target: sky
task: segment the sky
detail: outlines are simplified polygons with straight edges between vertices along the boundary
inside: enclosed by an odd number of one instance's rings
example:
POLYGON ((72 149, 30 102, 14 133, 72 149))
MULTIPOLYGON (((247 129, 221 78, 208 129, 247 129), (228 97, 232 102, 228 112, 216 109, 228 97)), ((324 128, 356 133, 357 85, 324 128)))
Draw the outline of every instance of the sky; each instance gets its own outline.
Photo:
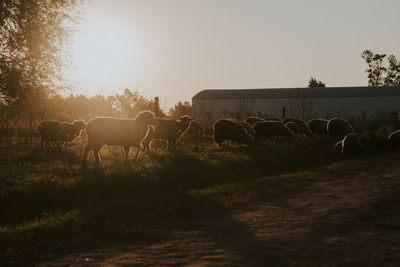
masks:
POLYGON ((72 45, 74 70, 69 74, 76 86, 72 93, 92 96, 97 94, 110 95, 123 92, 126 87, 150 99, 160 97, 161 108, 167 109, 180 101, 190 101, 195 94, 203 89, 274 88, 306 87, 311 76, 330 86, 367 86, 366 64, 360 55, 366 48, 376 53, 393 54, 400 59, 400 0, 392 0, 256 0, 93 0, 80 7, 82 19, 72 45))

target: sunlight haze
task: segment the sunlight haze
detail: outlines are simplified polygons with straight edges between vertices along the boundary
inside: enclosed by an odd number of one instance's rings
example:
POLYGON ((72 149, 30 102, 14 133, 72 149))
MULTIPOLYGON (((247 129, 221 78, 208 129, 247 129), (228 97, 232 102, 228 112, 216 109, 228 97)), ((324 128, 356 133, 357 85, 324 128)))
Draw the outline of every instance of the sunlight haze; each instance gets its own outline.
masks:
POLYGON ((72 92, 76 94, 83 93, 91 96, 97 94, 110 95, 123 92, 124 87, 136 91, 148 98, 160 97, 161 108, 167 108, 180 101, 188 101, 200 90, 210 88, 258 88, 305 87, 309 78, 313 76, 322 81, 328 86, 367 86, 366 64, 360 55, 367 48, 376 53, 400 55, 400 29, 397 25, 400 1, 394 0, 373 1, 359 0, 320 1, 314 0, 301 1, 223 0, 141 0, 123 1, 93 0, 82 6, 83 19, 73 45, 75 71, 70 78, 79 84, 72 92))

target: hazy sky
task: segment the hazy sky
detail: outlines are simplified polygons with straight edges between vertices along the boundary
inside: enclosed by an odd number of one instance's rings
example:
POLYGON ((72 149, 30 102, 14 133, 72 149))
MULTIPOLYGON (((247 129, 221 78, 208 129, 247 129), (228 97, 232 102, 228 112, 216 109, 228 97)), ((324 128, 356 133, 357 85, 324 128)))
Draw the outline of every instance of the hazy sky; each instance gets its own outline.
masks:
POLYGON ((82 89, 74 93, 105 94, 121 93, 124 88, 138 91, 149 99, 159 95, 162 109, 181 101, 189 100, 200 90, 210 88, 262 88, 305 87, 309 78, 313 76, 331 86, 367 86, 366 65, 360 55, 367 48, 376 53, 393 54, 400 59, 400 0, 292 0, 123 0, 93 0, 82 8, 82 14, 86 21, 82 23, 75 47, 76 53, 75 62, 82 89))

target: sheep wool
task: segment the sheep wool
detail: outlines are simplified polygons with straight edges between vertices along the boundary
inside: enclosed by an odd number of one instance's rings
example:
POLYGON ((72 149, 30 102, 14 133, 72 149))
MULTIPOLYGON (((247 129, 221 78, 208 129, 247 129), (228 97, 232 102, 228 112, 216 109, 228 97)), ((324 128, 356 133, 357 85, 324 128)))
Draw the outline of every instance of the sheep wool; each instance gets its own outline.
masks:
POLYGON ((153 128, 149 129, 148 133, 144 139, 142 145, 145 150, 150 151, 150 146, 149 148, 150 142, 154 139, 159 139, 167 141, 167 149, 172 149, 176 150, 176 147, 181 137, 185 134, 189 127, 192 120, 193 120, 189 115, 184 115, 177 120, 173 120, 160 118, 155 118, 158 124, 153 128))
POLYGON ((125 150, 125 164, 127 164, 130 147, 137 147, 137 150, 132 161, 135 161, 139 154, 140 149, 140 145, 148 130, 148 126, 158 124, 154 117, 154 113, 147 111, 142 111, 133 119, 125 119, 110 117, 97 117, 89 121, 85 130, 88 140, 84 150, 82 161, 82 168, 85 169, 87 164, 87 158, 89 151, 93 151, 95 159, 95 167, 99 166, 100 159, 99 152, 104 145, 123 146, 125 150))
POLYGON ((251 145, 255 143, 254 137, 249 134, 243 125, 238 122, 228 119, 219 119, 214 123, 213 128, 213 138, 214 142, 218 145, 222 144, 223 141, 228 141, 228 140, 242 144, 247 145, 251 145))
POLYGON ((81 130, 85 128, 85 122, 82 120, 77 120, 71 123, 67 122, 63 122, 54 120, 44 120, 39 123, 38 130, 42 138, 41 144, 43 148, 45 142, 50 147, 50 142, 55 141, 59 141, 65 145, 69 142, 74 140, 79 134, 81 130))
POLYGON ((361 150, 361 143, 359 138, 356 134, 352 133, 350 133, 346 135, 342 141, 342 154, 345 156, 355 156, 360 154, 361 150))
POLYGON ((259 117, 247 117, 244 121, 248 123, 252 126, 257 122, 262 121, 264 121, 264 119, 259 117))
POLYGON ((397 130, 389 134, 388 139, 388 145, 390 149, 395 149, 400 148, 400 130, 397 130))
POLYGON ((327 123, 327 134, 332 137, 342 140, 346 135, 350 133, 354 133, 354 130, 350 123, 347 120, 339 118, 331 118, 327 123))
POLYGON ((328 120, 322 119, 312 119, 308 121, 308 126, 314 135, 325 136, 327 133, 327 126, 328 120))
POLYGON ((268 138, 275 137, 276 139, 275 141, 277 144, 279 137, 285 137, 289 138, 289 140, 293 142, 295 141, 295 137, 294 132, 284 125, 282 122, 278 121, 261 121, 256 123, 255 123, 253 127, 255 131, 256 135, 256 139, 257 143, 261 138, 268 138))
POLYGON ((237 122, 241 124, 246 130, 248 134, 249 134, 255 138, 255 132, 252 126, 247 122, 236 119, 230 119, 237 122))
POLYGON ((304 120, 299 119, 290 117, 284 119, 281 121, 285 124, 289 122, 293 122, 297 124, 299 128, 299 134, 308 137, 313 137, 313 134, 309 128, 307 124, 304 120))

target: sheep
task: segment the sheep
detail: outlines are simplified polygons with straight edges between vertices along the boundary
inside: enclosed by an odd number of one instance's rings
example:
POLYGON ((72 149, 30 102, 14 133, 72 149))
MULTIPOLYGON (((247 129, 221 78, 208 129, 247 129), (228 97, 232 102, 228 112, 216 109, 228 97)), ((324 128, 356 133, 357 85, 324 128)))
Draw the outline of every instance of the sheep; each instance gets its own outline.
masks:
POLYGON ((290 117, 289 117, 282 120, 283 124, 285 124, 289 122, 293 122, 297 124, 299 128, 299 134, 308 137, 313 137, 313 134, 309 128, 307 124, 304 120, 299 119, 290 117))
POLYGON ((64 143, 66 146, 68 142, 72 141, 80 135, 80 131, 83 130, 86 126, 84 121, 82 120, 76 120, 71 123, 65 122, 62 123, 62 124, 65 135, 64 143))
POLYGON ((230 119, 239 123, 243 126, 244 126, 246 130, 248 133, 249 134, 255 138, 255 132, 253 128, 250 123, 236 119, 230 119))
POLYGON ((162 147, 165 149, 167 149, 168 144, 166 140, 158 139, 154 139, 154 135, 156 130, 156 127, 153 125, 149 125, 148 128, 148 130, 145 136, 140 145, 142 150, 145 151, 149 152, 151 151, 150 146, 150 142, 152 145, 152 147, 158 146, 156 147, 162 147))
POLYGON ((280 119, 274 118, 269 118, 265 119, 265 118, 256 117, 252 116, 254 117, 249 117, 244 120, 244 121, 248 123, 252 126, 257 122, 260 121, 267 121, 265 120, 272 121, 281 121, 280 119))
POLYGON ((248 133, 244 126, 240 123, 236 121, 228 119, 219 119, 214 123, 213 128, 213 139, 217 146, 221 145, 223 141, 229 140, 241 144, 247 145, 251 145, 255 143, 255 139, 252 135, 248 133))
POLYGON ((288 122, 284 125, 288 128, 293 131, 294 134, 296 139, 297 139, 297 137, 300 133, 300 129, 297 123, 293 122, 289 121, 291 122, 288 122))
POLYGON ((171 146, 175 151, 178 142, 183 135, 185 134, 189 127, 192 120, 193 120, 189 115, 185 115, 176 120, 172 120, 160 118, 155 118, 157 122, 157 126, 153 128, 149 128, 149 131, 143 141, 142 146, 145 150, 150 151, 150 146, 149 148, 150 142, 154 139, 162 139, 167 141, 167 149, 171 149, 171 146))
POLYGON ((318 135, 323 136, 327 135, 327 126, 328 120, 322 119, 312 119, 308 121, 308 125, 309 129, 313 132, 314 135, 318 135))
POLYGON ((44 147, 44 143, 46 143, 49 148, 50 146, 50 142, 55 141, 61 141, 61 142, 65 139, 64 128, 60 122, 55 120, 44 120, 39 123, 38 128, 37 128, 39 132, 42 139, 41 142, 41 146, 44 147))
POLYGON ((341 140, 337 142, 334 147, 337 153, 340 154, 342 153, 342 140, 341 140))
POLYGON ((327 123, 327 135, 335 138, 341 140, 348 134, 350 133, 354 133, 354 130, 350 123, 347 120, 339 118, 331 118, 327 123))
POLYGON ((400 130, 397 130, 389 134, 388 139, 388 145, 389 149, 395 149, 400 147, 400 130))
POLYGON ((43 148, 45 142, 50 147, 50 141, 58 141, 65 145, 70 141, 74 140, 79 134, 81 130, 85 128, 85 122, 81 120, 76 120, 71 123, 67 122, 62 122, 54 120, 42 120, 38 126, 38 130, 42 138, 41 144, 43 148))
POLYGON ((349 133, 344 137, 342 141, 340 141, 335 144, 335 148, 337 152, 344 156, 355 156, 360 154, 361 148, 361 143, 360 139, 357 135, 353 133, 349 133))
POLYGON ((252 126, 257 122, 260 121, 264 121, 264 119, 263 118, 255 117, 249 117, 244 120, 244 121, 248 123, 252 126))
POLYGON ((140 145, 145 136, 148 131, 148 126, 157 124, 153 112, 149 111, 140 111, 134 119, 126 119, 110 117, 97 117, 90 120, 87 124, 85 131, 88 139, 84 151, 82 159, 82 169, 86 169, 87 163, 87 159, 89 151, 93 150, 95 161, 95 168, 99 167, 100 160, 99 153, 100 149, 105 145, 123 146, 125 151, 125 165, 128 165, 128 154, 131 147, 136 147, 137 149, 133 159, 134 163, 140 153, 140 145))
POLYGON ((255 131, 256 135, 256 141, 258 142, 260 138, 266 138, 275 137, 275 143, 277 143, 280 136, 281 137, 288 137, 290 141, 294 142, 295 140, 295 136, 294 132, 283 124, 282 122, 278 121, 260 121, 256 123, 255 123, 253 127, 255 131))
POLYGON ((195 150, 197 150, 199 149, 198 145, 199 145, 203 137, 203 129, 200 123, 194 120, 190 121, 190 124, 186 132, 186 133, 189 137, 189 140, 193 143, 195 144, 195 150))
POLYGON ((187 134, 193 139, 197 142, 199 142, 201 139, 203 134, 203 130, 201 124, 198 122, 194 120, 193 119, 190 123, 189 127, 187 131, 187 134))

